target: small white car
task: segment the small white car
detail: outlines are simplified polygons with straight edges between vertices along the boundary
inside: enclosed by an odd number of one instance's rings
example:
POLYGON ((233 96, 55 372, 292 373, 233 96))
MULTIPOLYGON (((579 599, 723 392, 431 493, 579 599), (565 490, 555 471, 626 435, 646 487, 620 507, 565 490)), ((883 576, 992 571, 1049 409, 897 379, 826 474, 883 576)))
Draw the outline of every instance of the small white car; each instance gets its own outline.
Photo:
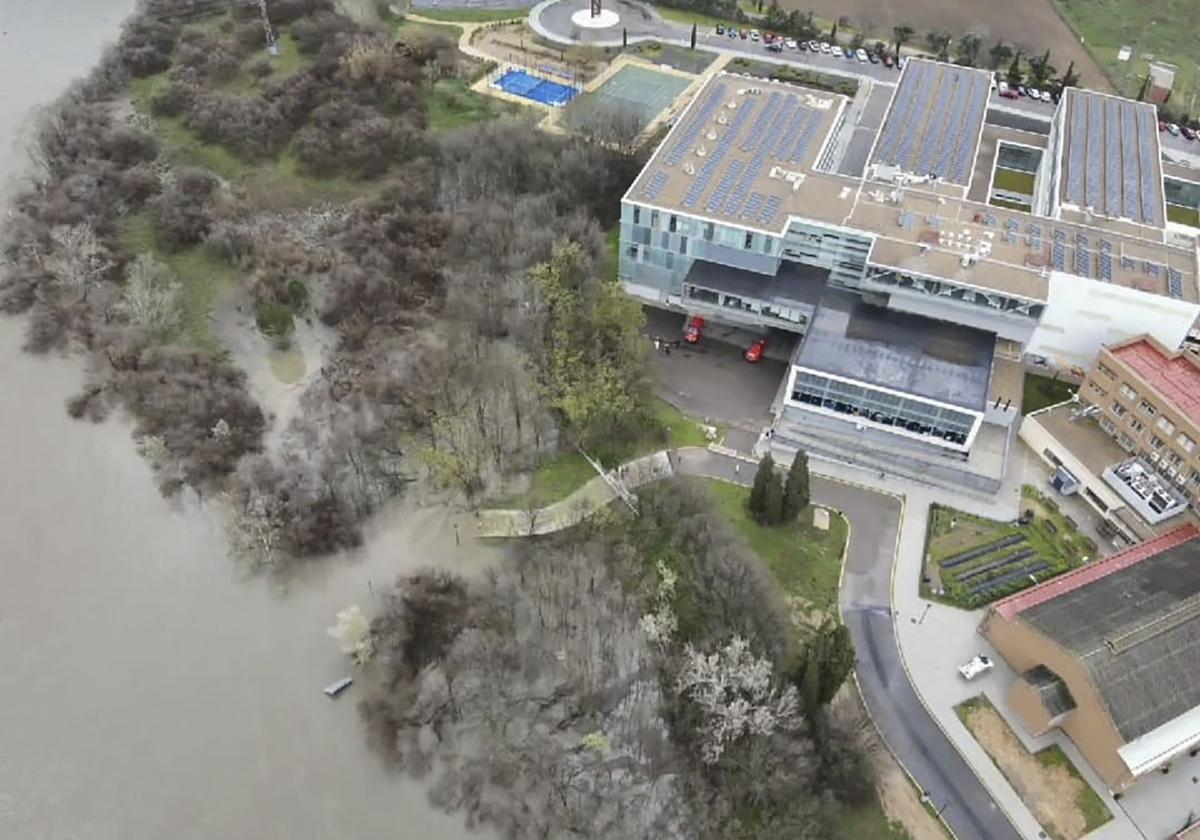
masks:
POLYGON ((821 42, 819 46, 821 52, 825 54, 829 54, 832 48, 830 44, 826 42, 821 42))
POLYGON ((860 63, 866 63, 868 59, 867 60, 867 55, 866 50, 861 48, 856 51, 855 55, 860 63))
POLYGON ((761 36, 759 31, 756 29, 752 29, 750 35, 751 41, 759 41, 761 36))
POLYGON ((830 52, 832 56, 839 58, 843 55, 841 47, 837 45, 831 45, 830 52))
POLYGON ((1028 87, 1027 90, 1028 97, 1035 100, 1040 100, 1040 90, 1036 88, 1032 87, 1028 87))
POLYGON ((1040 98, 1042 102, 1047 103, 1052 102, 1052 93, 1048 90, 1042 90, 1040 98))
POLYGON ((987 656, 981 654, 976 656, 967 663, 959 667, 959 673, 966 680, 970 681, 992 669, 995 663, 987 656))
POLYGON ((788 49, 793 50, 797 49, 797 42, 791 38, 787 38, 785 41, 785 47, 788 49))

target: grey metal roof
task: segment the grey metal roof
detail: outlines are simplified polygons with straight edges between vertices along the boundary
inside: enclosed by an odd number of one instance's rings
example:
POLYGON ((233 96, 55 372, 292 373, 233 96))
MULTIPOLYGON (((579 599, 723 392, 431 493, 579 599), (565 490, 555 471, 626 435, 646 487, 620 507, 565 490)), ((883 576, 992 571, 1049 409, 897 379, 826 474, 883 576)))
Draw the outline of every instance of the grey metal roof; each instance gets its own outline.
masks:
POLYGON ((971 328, 868 305, 855 294, 829 288, 821 300, 795 360, 798 366, 976 411, 985 409, 995 344, 995 335, 971 328))
POLYGON ((1020 612, 1021 619, 1080 657, 1117 729, 1128 742, 1200 705, 1200 540, 1193 539, 1020 612))
POLYGON ((772 276, 725 266, 697 259, 688 270, 684 283, 768 302, 778 302, 786 304, 800 304, 810 308, 819 301, 825 289, 827 271, 802 265, 788 261, 782 263, 777 274, 772 276))

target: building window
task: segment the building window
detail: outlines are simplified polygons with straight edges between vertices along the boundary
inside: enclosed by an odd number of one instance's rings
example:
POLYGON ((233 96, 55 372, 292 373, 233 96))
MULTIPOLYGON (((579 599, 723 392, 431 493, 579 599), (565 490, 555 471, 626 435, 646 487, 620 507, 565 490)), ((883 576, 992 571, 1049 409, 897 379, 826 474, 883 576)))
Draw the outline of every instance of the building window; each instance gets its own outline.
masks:
POLYGON ((669 232, 674 233, 677 229, 677 216, 673 213, 669 218, 668 228, 669 232))
POLYGON ((1177 466, 1181 464, 1183 460, 1183 456, 1173 451, 1170 451, 1167 457, 1167 461, 1173 466, 1177 466))
POLYGON ((1096 494, 1089 488, 1085 487, 1084 494, 1101 512, 1106 512, 1108 509, 1108 505, 1096 494))
POLYGON ((1157 411, 1151 403, 1143 399, 1138 406, 1139 411, 1147 417, 1154 417, 1157 413, 1157 411))
POLYGON ((670 234, 666 232, 662 232, 660 239, 661 247, 664 249, 670 249, 670 234))
POLYGON ((1186 452, 1190 454, 1195 450, 1196 443, 1191 438, 1184 434, 1180 434, 1176 439, 1176 443, 1186 452))
POLYGON ((720 296, 717 292, 706 289, 691 286, 687 286, 687 293, 689 298, 702 302, 717 305, 720 303, 720 296))
POLYGON ((1105 432, 1111 436, 1115 436, 1117 432, 1116 426, 1107 417, 1101 416, 1098 420, 1099 425, 1105 432))
POLYGON ((1167 417, 1163 416, 1156 422, 1156 428, 1169 436, 1173 434, 1176 427, 1167 417))
POLYGON ((770 236, 764 236, 763 241, 763 253, 769 254, 771 250, 772 246, 772 241, 770 236))
POLYGON ((1146 426, 1136 418, 1131 418, 1129 422, 1130 428, 1134 433, 1140 434, 1145 431, 1146 426))
POLYGON ((1097 382, 1093 380, 1089 384, 1091 390, 1100 396, 1104 397, 1108 395, 1108 391, 1101 387, 1097 382))
POLYGON ((640 207, 634 205, 632 218, 633 224, 640 224, 640 207))
POLYGON ((1127 384, 1121 383, 1119 390, 1122 396, 1131 401, 1135 401, 1139 398, 1137 392, 1127 384))
POLYGON ((1119 445, 1126 451, 1131 453, 1135 451, 1135 445, 1133 440, 1129 435, 1122 433, 1118 440, 1119 445))
POLYGON ((665 254, 665 269, 673 269, 674 265, 674 254, 668 250, 665 254))
POLYGON ((650 227, 653 229, 657 229, 659 225, 659 212, 656 210, 652 210, 651 215, 650 227))
POLYGON ((753 232, 747 231, 744 238, 744 248, 748 250, 753 247, 753 232))
POLYGON ((1109 379, 1115 381, 1117 378, 1116 374, 1112 370, 1102 363, 1098 363, 1097 368, 1099 371, 1109 379))
POLYGON ((1153 449, 1157 450, 1162 449, 1164 445, 1164 441, 1156 435, 1151 435, 1150 440, 1150 445, 1153 449))
POLYGON ((1112 404, 1112 410, 1116 417, 1123 417, 1127 413, 1127 409, 1118 401, 1114 401, 1112 404))
POLYGON ((680 236, 680 243, 679 254, 686 256, 687 254, 687 249, 688 241, 686 236, 680 236))
POLYGON ((1200 469, 1192 468, 1190 476, 1192 482, 1200 487, 1200 469))
POLYGON ((709 222, 704 225, 703 237, 705 241, 712 242, 714 238, 714 223, 709 222))
POLYGON ((639 255, 639 246, 636 244, 629 244, 627 251, 629 258, 636 261, 639 255))

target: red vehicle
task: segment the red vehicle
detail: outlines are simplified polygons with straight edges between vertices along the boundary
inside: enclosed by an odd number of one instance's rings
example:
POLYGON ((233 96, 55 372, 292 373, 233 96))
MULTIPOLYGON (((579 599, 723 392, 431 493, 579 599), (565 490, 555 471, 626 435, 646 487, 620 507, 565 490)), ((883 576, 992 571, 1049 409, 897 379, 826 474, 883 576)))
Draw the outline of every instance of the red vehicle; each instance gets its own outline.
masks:
POLYGON ((1009 88, 999 91, 998 95, 1003 98, 1014 99, 1018 99, 1019 95, 1014 89, 1009 88))
POLYGON ((884 66, 889 68, 893 67, 894 61, 893 57, 889 54, 885 54, 883 57, 883 62, 884 66))
POLYGON ((746 351, 744 355, 746 361, 750 363, 755 363, 761 360, 764 354, 767 343, 766 339, 761 338, 754 341, 750 347, 746 351))
POLYGON ((684 340, 690 344, 695 344, 699 342, 702 336, 702 331, 705 325, 705 320, 699 316, 693 316, 686 324, 684 328, 684 340))

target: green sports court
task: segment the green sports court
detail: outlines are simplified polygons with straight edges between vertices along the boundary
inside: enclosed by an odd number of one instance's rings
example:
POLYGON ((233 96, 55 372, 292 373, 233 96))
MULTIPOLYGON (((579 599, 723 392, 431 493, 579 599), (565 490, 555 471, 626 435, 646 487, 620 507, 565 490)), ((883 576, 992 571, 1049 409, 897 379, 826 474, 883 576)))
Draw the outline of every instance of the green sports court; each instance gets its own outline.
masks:
POLYGON ((628 64, 622 67, 595 90, 580 95, 565 109, 564 120, 567 126, 580 125, 599 113, 627 110, 640 116, 641 128, 646 126, 675 100, 691 83, 691 79, 638 66, 628 64))

